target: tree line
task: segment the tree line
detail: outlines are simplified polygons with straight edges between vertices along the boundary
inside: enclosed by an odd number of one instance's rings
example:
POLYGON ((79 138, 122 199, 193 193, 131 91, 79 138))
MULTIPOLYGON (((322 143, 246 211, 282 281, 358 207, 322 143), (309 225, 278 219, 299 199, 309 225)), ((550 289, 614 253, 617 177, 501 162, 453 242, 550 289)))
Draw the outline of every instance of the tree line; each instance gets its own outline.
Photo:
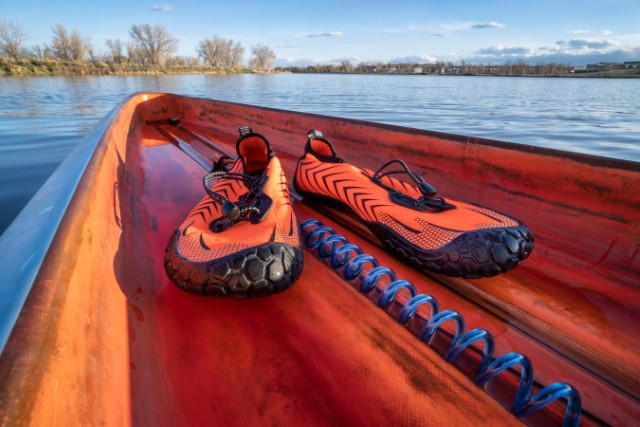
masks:
MULTIPOLYGON (((64 25, 56 24, 52 29, 51 42, 40 45, 25 46, 28 34, 22 25, 7 21, 0 21, 0 57, 9 58, 17 63, 27 59, 45 60, 50 59, 68 62, 99 62, 115 65, 138 65, 156 67, 187 66, 193 67, 203 65, 217 69, 236 70, 242 69, 245 49, 240 42, 223 38, 217 35, 200 40, 195 49, 197 56, 182 56, 174 55, 177 50, 179 41, 160 25, 152 26, 148 24, 132 25, 128 31, 129 39, 124 41, 120 39, 106 39, 104 50, 96 48, 91 42, 89 37, 84 36, 76 31, 69 31, 64 25)), ((257 44, 251 47, 251 56, 248 64, 250 69, 258 71, 271 71, 276 57, 274 53, 268 46, 257 44)))
POLYGON ((501 64, 478 64, 468 63, 463 60, 456 63, 441 61, 433 63, 419 63, 415 62, 401 63, 363 62, 355 64, 348 60, 344 60, 339 64, 319 64, 300 67, 280 67, 275 70, 296 73, 337 73, 360 74, 431 74, 454 75, 489 75, 512 76, 563 76, 574 72, 575 67, 565 64, 539 62, 535 64, 530 64, 523 61, 508 62, 501 64))
MULTIPOLYGON (((215 35, 200 40, 195 47, 196 56, 185 56, 175 55, 179 41, 162 26, 146 24, 132 25, 128 32, 129 39, 107 39, 103 48, 94 46, 89 38, 76 31, 69 31, 64 25, 56 24, 52 29, 51 42, 27 47, 28 34, 22 25, 9 21, 0 21, 0 73, 12 63, 23 64, 27 61, 37 64, 51 60, 62 63, 63 71, 65 66, 74 74, 74 65, 93 64, 98 69, 132 70, 136 72, 141 68, 155 70, 170 67, 186 67, 188 71, 202 68, 237 72, 244 68, 245 48, 240 42, 215 35)), ((281 68, 275 70, 296 73, 358 73, 415 74, 476 75, 523 76, 551 76, 584 75, 599 70, 571 66, 567 64, 541 62, 530 64, 521 60, 499 64, 472 64, 462 60, 456 63, 441 61, 426 64, 414 62, 400 63, 362 62, 355 64, 346 58, 339 64, 318 64, 301 67, 294 66, 281 68)), ((272 70, 276 55, 268 46, 257 44, 251 47, 248 68, 256 71, 267 72, 272 70)))

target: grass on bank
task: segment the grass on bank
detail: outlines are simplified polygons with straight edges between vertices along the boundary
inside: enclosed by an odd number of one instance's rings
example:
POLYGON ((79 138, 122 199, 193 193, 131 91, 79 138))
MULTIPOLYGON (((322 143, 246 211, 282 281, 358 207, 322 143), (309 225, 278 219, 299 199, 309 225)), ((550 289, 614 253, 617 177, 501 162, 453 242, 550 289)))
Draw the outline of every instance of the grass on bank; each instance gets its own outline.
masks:
POLYGON ((111 75, 135 75, 184 74, 200 73, 205 74, 230 74, 247 73, 252 71, 245 69, 226 69, 203 66, 184 66, 180 65, 168 66, 149 66, 137 64, 108 64, 102 61, 90 62, 70 62, 52 59, 29 59, 16 62, 6 58, 0 58, 0 76, 71 76, 84 75, 88 76, 111 75))
POLYGON ((575 72, 575 77, 600 77, 605 78, 609 77, 622 78, 640 78, 640 69, 624 69, 620 70, 605 70, 601 71, 579 72, 575 72))
MULTIPOLYGON (((183 65, 153 66, 137 64, 117 64, 100 61, 90 61, 74 62, 55 59, 41 59, 27 58, 17 61, 4 57, 0 57, 0 76, 90 76, 113 75, 152 75, 175 74, 229 74, 256 73, 260 71, 243 68, 239 69, 218 68, 202 65, 183 65)), ((621 69, 617 70, 577 70, 571 74, 566 74, 560 77, 599 78, 640 78, 640 69, 621 69)), ((275 71, 281 73, 302 72, 286 68, 275 71)), ((523 73, 522 77, 543 77, 536 75, 523 73)), ((464 75, 487 75, 483 74, 465 73, 464 75)), ((369 74, 366 70, 363 74, 369 74)), ((375 74, 387 74, 381 72, 375 74)), ((495 76, 504 75, 499 73, 495 76)))

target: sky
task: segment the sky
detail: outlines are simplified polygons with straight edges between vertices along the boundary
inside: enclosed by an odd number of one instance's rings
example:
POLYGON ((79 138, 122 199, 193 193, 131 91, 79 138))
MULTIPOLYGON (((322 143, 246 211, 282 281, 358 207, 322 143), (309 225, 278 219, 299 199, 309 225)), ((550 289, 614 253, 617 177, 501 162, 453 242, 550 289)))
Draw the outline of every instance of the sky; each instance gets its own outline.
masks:
POLYGON ((106 52, 105 39, 129 40, 128 29, 135 24, 163 25, 179 42, 178 55, 196 56, 195 46, 204 38, 216 35, 238 41, 246 48, 245 61, 249 59, 250 46, 261 44, 270 47, 277 56, 276 66, 322 64, 336 64, 347 58, 355 64, 362 62, 413 62, 426 63, 438 61, 492 63, 522 60, 529 62, 559 62, 574 65, 601 62, 640 61, 640 0, 437 0, 405 1, 401 0, 367 1, 330 0, 316 1, 228 1, 162 0, 154 1, 126 0, 1 0, 0 21, 9 21, 22 25, 28 34, 26 47, 50 42, 53 26, 58 23, 89 37, 98 52, 106 52))

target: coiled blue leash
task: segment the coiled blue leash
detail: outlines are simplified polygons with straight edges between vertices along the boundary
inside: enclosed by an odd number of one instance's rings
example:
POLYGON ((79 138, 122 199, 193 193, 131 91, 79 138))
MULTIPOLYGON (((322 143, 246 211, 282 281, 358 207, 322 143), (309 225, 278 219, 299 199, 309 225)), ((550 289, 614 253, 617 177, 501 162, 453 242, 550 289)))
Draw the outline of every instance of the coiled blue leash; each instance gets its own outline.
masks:
POLYGON ((399 291, 407 291, 410 297, 401 307, 396 317, 398 322, 406 326, 416 314, 418 307, 427 303, 432 311, 418 334, 418 338, 428 345, 438 329, 445 322, 452 321, 455 325, 455 333, 449 347, 444 356, 447 361, 454 362, 470 345, 483 342, 482 358, 473 382, 480 386, 484 386, 491 380, 509 368, 520 365, 520 380, 512 408, 514 415, 520 418, 533 414, 557 399, 567 398, 567 404, 563 427, 579 426, 581 411, 581 398, 577 389, 566 383, 554 383, 531 395, 534 380, 534 370, 531 361, 525 356, 519 353, 509 353, 496 358, 494 337, 485 329, 476 329, 466 332, 465 321, 461 314, 453 310, 441 310, 437 300, 431 295, 418 293, 414 285, 406 280, 398 280, 394 272, 387 267, 381 265, 373 256, 363 253, 362 249, 317 220, 311 219, 302 223, 301 227, 306 247, 316 251, 320 259, 329 261, 330 266, 340 272, 346 281, 358 287, 361 293, 368 294, 377 289, 379 293, 376 304, 383 309, 389 307, 394 301, 399 291), (387 278, 389 283, 381 289, 377 286, 383 277, 387 278))

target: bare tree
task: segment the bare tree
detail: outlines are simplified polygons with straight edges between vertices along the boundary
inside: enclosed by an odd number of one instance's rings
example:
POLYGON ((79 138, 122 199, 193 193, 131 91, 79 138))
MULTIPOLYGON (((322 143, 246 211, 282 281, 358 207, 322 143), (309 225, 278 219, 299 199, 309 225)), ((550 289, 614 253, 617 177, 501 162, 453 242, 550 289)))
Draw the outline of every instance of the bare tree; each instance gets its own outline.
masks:
POLYGON ((53 29, 53 34, 52 41, 50 46, 54 57, 59 59, 66 60, 70 60, 69 55, 69 45, 70 43, 67 28, 60 24, 57 24, 53 29))
POLYGON ((201 64, 199 57, 195 56, 189 56, 185 58, 186 64, 188 66, 193 67, 200 66, 201 64))
POLYGON ((47 56, 47 52, 48 48, 46 45, 34 45, 27 49, 26 50, 26 54, 30 57, 36 59, 43 59, 47 56))
POLYGON ((467 64, 464 60, 460 60, 458 66, 459 75, 460 74, 467 74, 468 71, 467 64))
POLYGON ((106 44, 108 51, 107 55, 110 61, 116 64, 121 64, 124 59, 124 47, 120 39, 111 40, 113 39, 107 39, 106 44))
POLYGON ((98 51, 93 45, 89 44, 87 46, 87 54, 91 62, 94 64, 105 60, 106 56, 103 52, 98 51))
POLYGON ((140 48, 136 44, 132 43, 128 43, 126 47, 127 51, 127 64, 144 64, 144 54, 140 48))
POLYGON ((513 75, 513 71, 514 67, 513 63, 511 61, 507 61, 502 67, 502 74, 508 75, 509 76, 513 75))
POLYGON ((16 61, 20 60, 21 52, 21 45, 27 37, 27 34, 23 27, 19 24, 14 23, 10 21, 6 22, 2 21, 0 24, 0 55, 11 57, 16 61))
POLYGON ((522 60, 517 60, 513 65, 513 71, 514 75, 518 76, 522 76, 528 74, 530 68, 528 64, 522 60))
POLYGON ((229 46, 228 41, 216 35, 202 40, 201 40, 196 48, 199 57, 200 57, 208 64, 212 67, 220 68, 225 66, 226 60, 228 56, 228 50, 229 46))
POLYGON ((256 44, 251 49, 252 57, 250 61, 250 67, 257 70, 264 71, 270 71, 274 62, 276 58, 275 53, 268 47, 260 44, 256 44))
POLYGON ((240 68, 245 49, 241 44, 231 39, 224 39, 215 34, 215 36, 201 40, 196 48, 198 55, 206 63, 213 67, 222 68, 240 68))
POLYGON ((94 52, 94 50, 88 37, 83 37, 75 30, 71 35, 71 59, 74 61, 82 61, 87 54, 90 54, 92 60, 97 56, 94 52))
POLYGON ((129 34, 143 54, 145 59, 152 65, 163 65, 165 60, 177 49, 178 40, 170 35, 164 27, 159 25, 152 27, 148 24, 132 25, 129 34))
POLYGON ((169 67, 183 67, 185 66, 187 62, 186 57, 178 55, 174 55, 166 60, 165 65, 169 67))
POLYGON ((76 31, 70 34, 66 28, 62 24, 57 24, 53 29, 53 36, 50 48, 55 58, 67 61, 81 61, 92 48, 88 39, 83 37, 76 31))
POLYGON ((481 75, 486 74, 486 66, 482 64, 468 64, 468 72, 473 75, 481 75))
POLYGON ((232 40, 230 41, 229 48, 228 62, 227 66, 232 69, 241 68, 242 64, 242 59, 244 55, 245 49, 240 42, 236 42, 232 40))
POLYGON ((348 59, 344 59, 343 61, 342 59, 340 66, 340 70, 345 73, 351 73, 354 71, 354 67, 350 60, 348 59))

